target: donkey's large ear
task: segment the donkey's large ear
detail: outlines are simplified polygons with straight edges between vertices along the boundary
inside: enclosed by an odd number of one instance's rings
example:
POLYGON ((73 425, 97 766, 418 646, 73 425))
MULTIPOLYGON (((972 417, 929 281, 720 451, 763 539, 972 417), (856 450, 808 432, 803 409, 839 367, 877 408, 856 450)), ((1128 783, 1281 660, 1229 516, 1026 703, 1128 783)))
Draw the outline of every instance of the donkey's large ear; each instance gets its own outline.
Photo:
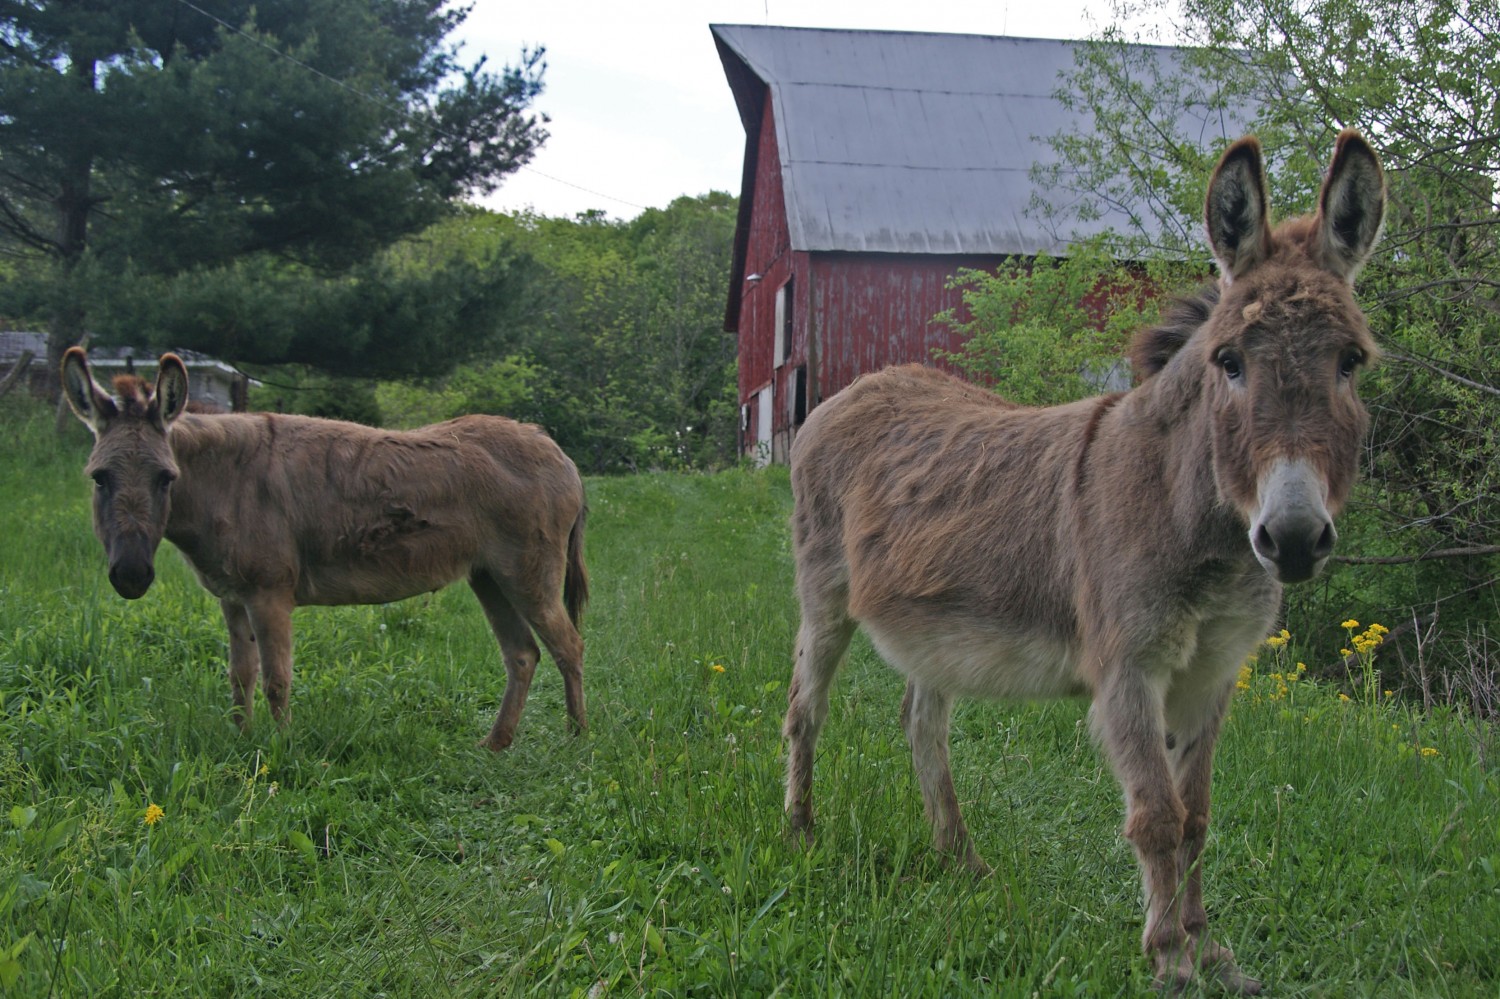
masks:
POLYGON ((1221 157, 1210 182, 1206 201, 1205 216, 1209 242, 1220 265, 1222 280, 1227 284, 1269 256, 1271 247, 1267 187, 1260 143, 1254 136, 1247 136, 1232 144, 1221 157))
POLYGON ((156 384, 148 405, 148 411, 154 420, 164 428, 177 419, 186 408, 188 401, 188 375, 184 362, 174 353, 166 353, 160 360, 156 384))
POLYGON ((61 371, 64 394, 73 412, 89 427, 96 437, 102 432, 107 421, 116 415, 118 411, 114 401, 92 378, 84 350, 76 346, 69 348, 64 355, 61 371))
POLYGON ((1351 282, 1368 258, 1378 238, 1383 221, 1386 197, 1384 174, 1376 153, 1357 130, 1346 129, 1339 134, 1333 159, 1321 192, 1316 220, 1316 247, 1320 262, 1331 271, 1351 282))

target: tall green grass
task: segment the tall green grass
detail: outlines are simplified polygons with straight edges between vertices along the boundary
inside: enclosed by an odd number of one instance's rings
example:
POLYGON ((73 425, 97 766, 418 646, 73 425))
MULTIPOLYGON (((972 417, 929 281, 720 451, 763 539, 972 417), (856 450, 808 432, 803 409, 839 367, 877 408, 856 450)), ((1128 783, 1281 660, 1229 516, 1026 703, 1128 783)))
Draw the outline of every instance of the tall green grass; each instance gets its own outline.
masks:
MULTIPOLYGON (((858 640, 839 681, 817 764, 818 842, 805 852, 783 838, 780 728, 795 627, 784 471, 591 480, 588 555, 595 597, 585 623, 590 734, 569 737, 556 671, 540 670, 514 746, 498 756, 475 747, 500 704, 505 672, 475 599, 461 586, 394 606, 298 610, 292 724, 279 732, 261 711, 248 737, 230 723, 221 620, 180 559, 164 548, 152 592, 130 604, 112 594, 89 522, 83 436, 57 444, 45 419, 9 409, 0 429, 0 995, 237 994, 255 989, 279 996, 712 995, 1140 995, 1149 989, 1134 859, 1120 835, 1120 792, 1087 735, 1084 704, 964 704, 955 717, 952 762, 970 826, 995 875, 976 881, 934 858, 897 713, 902 683, 858 640)), ((1236 702, 1218 756, 1214 829, 1206 857, 1207 902, 1218 933, 1277 996, 1488 996, 1500 992, 1500 786, 1492 732, 1453 710, 1422 716, 1390 700, 1295 680, 1295 661, 1338 652, 1299 648, 1264 649, 1236 702)))

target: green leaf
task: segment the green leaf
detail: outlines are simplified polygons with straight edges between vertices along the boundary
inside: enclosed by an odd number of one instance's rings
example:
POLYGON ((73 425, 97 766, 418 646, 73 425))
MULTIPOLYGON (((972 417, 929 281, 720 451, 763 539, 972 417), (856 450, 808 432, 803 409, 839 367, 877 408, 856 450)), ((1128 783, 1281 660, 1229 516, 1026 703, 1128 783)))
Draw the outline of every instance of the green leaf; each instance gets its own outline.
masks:
POLYGON ((316 860, 317 854, 316 846, 310 837, 298 830, 290 832, 288 838, 292 846, 305 858, 309 860, 316 860))
POLYGON ((14 828, 25 829, 33 823, 38 812, 34 806, 12 806, 10 813, 10 820, 14 828))
POLYGON ((544 843, 549 850, 555 856, 559 858, 563 857, 566 851, 564 844, 556 839, 551 837, 544 839, 544 843))
POLYGON ((666 950, 663 938, 649 920, 645 925, 644 933, 646 942, 658 958, 666 958, 666 950))

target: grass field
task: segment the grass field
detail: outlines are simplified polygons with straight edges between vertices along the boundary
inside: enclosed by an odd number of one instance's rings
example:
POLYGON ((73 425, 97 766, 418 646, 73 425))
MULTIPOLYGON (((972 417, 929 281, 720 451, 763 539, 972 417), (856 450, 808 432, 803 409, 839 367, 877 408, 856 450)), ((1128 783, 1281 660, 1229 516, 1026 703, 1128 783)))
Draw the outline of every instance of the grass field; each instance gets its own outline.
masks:
MULTIPOLYGON (((113 595, 89 521, 82 434, 59 447, 46 420, 23 420, 12 407, 0 420, 0 995, 559 996, 637 995, 1103 996, 1147 993, 1135 860, 1120 835, 1121 795, 1087 735, 1084 704, 963 704, 954 719, 953 768, 970 826, 995 875, 976 882, 934 858, 898 715, 901 681, 859 641, 840 679, 818 761, 819 841, 805 852, 783 839, 780 729, 794 628, 784 471, 591 480, 588 552, 594 598, 585 622, 590 734, 568 736, 557 673, 544 662, 512 750, 497 756, 475 747, 499 705, 505 672, 475 599, 463 586, 393 606, 299 610, 292 724, 240 734, 229 719, 223 627, 215 604, 165 545, 155 588, 134 604, 113 595)), ((1500 785, 1494 733, 1453 711, 1423 716, 1385 698, 1286 680, 1299 660, 1327 662, 1338 650, 1302 648, 1265 648, 1235 703, 1218 758, 1214 826, 1206 856, 1206 900, 1219 935, 1274 996, 1496 996, 1500 991, 1500 785)))

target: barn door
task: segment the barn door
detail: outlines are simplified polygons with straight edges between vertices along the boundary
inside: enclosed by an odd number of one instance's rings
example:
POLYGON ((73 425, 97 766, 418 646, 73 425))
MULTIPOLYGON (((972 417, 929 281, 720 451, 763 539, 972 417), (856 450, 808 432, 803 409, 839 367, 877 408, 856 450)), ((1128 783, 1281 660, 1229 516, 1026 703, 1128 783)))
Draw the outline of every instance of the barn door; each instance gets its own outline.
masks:
POLYGON ((758 392, 756 409, 757 413, 756 443, 755 460, 757 466, 764 467, 770 463, 772 456, 773 396, 773 386, 768 384, 758 392))

